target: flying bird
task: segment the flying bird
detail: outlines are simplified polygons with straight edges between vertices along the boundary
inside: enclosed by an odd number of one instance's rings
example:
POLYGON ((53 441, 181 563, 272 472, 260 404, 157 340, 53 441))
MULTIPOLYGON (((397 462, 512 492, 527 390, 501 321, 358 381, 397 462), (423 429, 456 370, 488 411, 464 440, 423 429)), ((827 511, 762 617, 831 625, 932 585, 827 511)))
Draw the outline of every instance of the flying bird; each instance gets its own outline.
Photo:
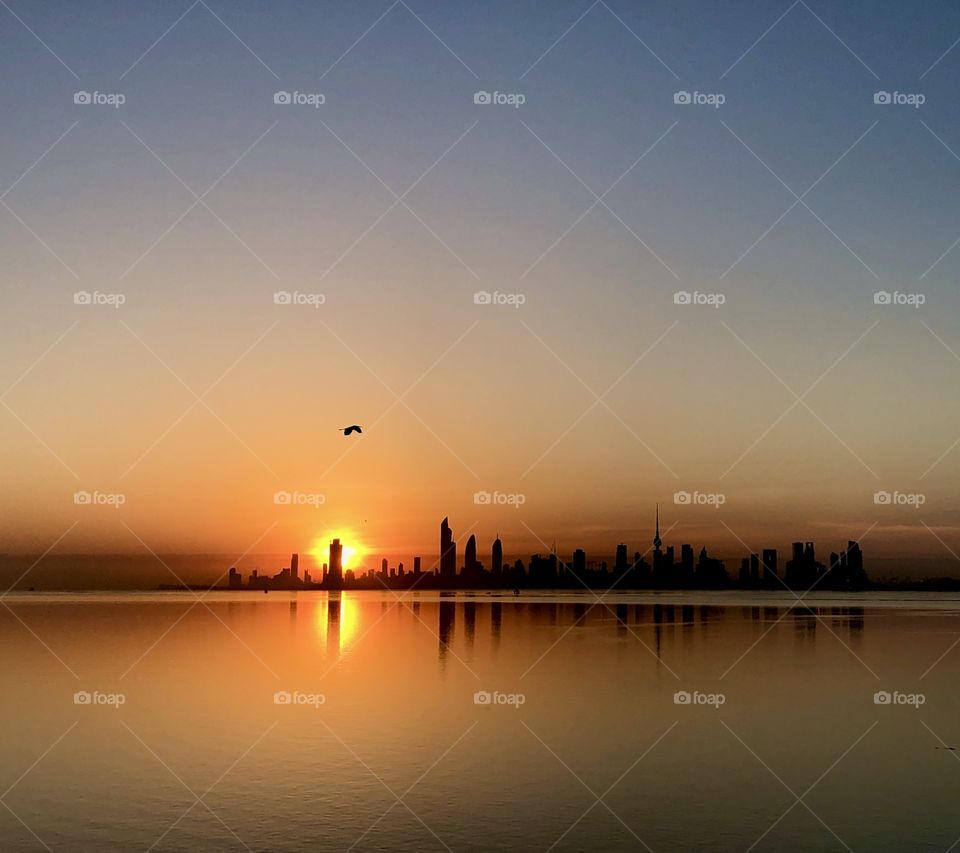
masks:
POLYGON ((351 433, 355 432, 362 435, 362 428, 358 425, 351 425, 347 427, 340 430, 345 436, 349 436, 351 433))

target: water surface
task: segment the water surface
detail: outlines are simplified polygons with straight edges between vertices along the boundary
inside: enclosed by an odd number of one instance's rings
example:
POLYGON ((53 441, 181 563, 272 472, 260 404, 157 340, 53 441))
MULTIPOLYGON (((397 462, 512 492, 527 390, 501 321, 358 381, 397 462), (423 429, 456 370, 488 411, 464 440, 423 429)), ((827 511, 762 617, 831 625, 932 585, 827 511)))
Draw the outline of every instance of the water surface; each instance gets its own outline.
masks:
POLYGON ((0 735, 0 826, 4 850, 537 850, 946 850, 960 838, 960 751, 960 701, 960 600, 928 595, 810 595, 800 604, 790 595, 731 593, 609 595, 601 601, 589 594, 469 595, 246 593, 28 594, 7 596, 0 611, 0 651, 5 675, 0 735))

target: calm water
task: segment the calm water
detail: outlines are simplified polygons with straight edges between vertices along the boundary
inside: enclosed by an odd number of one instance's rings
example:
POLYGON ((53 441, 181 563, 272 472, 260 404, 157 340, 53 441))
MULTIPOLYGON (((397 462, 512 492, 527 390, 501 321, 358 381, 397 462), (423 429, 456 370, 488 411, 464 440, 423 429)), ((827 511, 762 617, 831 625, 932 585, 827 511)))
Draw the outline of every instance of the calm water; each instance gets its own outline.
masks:
POLYGON ((3 850, 496 850, 862 850, 946 850, 960 838, 960 752, 941 747, 960 746, 960 602, 946 598, 813 596, 791 610, 789 596, 731 594, 610 596, 610 610, 587 595, 462 596, 299 593, 186 595, 182 594, 8 595, 0 612, 4 689, 0 709, 0 836, 3 850), (890 704, 875 704, 878 690, 892 694, 890 704), (76 704, 78 690, 93 701, 76 704))

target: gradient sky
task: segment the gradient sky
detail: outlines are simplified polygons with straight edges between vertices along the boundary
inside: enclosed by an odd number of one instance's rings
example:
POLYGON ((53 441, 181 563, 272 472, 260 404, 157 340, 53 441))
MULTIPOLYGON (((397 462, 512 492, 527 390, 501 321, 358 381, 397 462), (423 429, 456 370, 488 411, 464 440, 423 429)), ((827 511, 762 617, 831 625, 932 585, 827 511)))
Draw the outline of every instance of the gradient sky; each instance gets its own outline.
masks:
POLYGON ((728 555, 808 537, 827 549, 864 534, 868 554, 950 557, 960 546, 956 485, 960 471, 960 323, 960 201, 960 46, 960 9, 951 4, 779 2, 531 3, 88 2, 11 3, 0 11, 0 112, 0 307, 0 552, 144 553, 305 551, 332 532, 350 533, 375 554, 436 553, 436 524, 448 513, 457 536, 474 531, 485 545, 499 529, 512 554, 544 549, 543 542, 609 555, 618 540, 646 548, 656 500, 673 542, 708 543, 728 555), (679 290, 724 293, 723 308, 674 305, 679 290), (276 90, 324 93, 322 108, 273 104, 276 90), (678 490, 724 494, 723 508, 675 506, 678 490), (873 305, 880 290, 925 294, 922 308, 873 305), (77 490, 125 495, 123 508, 76 506, 77 490), (278 507, 272 497, 278 490, 324 495, 323 506, 278 507), (721 108, 675 105, 678 90, 725 94, 721 108), (524 94, 522 108, 473 104, 477 90, 524 94), (322 308, 273 304, 280 290, 325 294, 322 308), (124 294, 122 308, 74 305, 76 291, 124 294), (77 90, 125 94, 123 107, 73 104, 77 90), (523 307, 474 305, 476 291, 524 294, 523 307), (874 104, 877 90, 924 94, 923 107, 874 104), (877 490, 924 495, 922 507, 875 505, 877 490), (475 505, 480 490, 525 496, 523 507, 475 505), (355 422, 365 425, 363 438, 345 440, 336 429, 355 422))

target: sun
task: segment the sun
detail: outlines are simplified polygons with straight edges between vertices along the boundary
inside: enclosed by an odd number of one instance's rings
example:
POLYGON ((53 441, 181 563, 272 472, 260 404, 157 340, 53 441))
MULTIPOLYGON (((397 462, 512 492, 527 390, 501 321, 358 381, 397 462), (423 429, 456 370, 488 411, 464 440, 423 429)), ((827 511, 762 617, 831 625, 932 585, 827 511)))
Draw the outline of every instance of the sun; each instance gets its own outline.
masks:
POLYGON ((359 562, 363 555, 362 548, 351 532, 343 530, 329 532, 316 537, 309 553, 319 564, 329 561, 329 543, 336 538, 340 539, 342 546, 341 562, 343 570, 359 568, 359 562))

